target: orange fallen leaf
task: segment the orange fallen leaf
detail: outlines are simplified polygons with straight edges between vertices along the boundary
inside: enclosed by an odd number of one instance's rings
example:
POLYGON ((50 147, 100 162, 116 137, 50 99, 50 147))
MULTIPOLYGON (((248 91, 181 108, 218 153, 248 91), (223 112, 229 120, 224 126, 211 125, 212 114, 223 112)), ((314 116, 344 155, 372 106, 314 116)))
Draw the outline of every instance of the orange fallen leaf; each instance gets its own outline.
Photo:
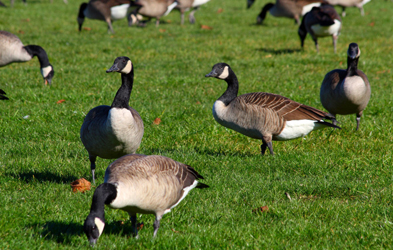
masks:
POLYGON ((201 29, 210 30, 214 29, 213 28, 209 26, 205 25, 201 25, 201 29))
POLYGON ((159 125, 161 123, 161 119, 158 117, 152 122, 156 125, 159 125))
POLYGON ((167 29, 159 29, 159 32, 164 33, 166 30, 167 29))
POLYGON ((301 86, 299 86, 299 89, 301 89, 301 86))
POLYGON ((22 30, 19 30, 18 33, 22 34, 26 33, 22 30))
POLYGON ((197 105, 201 104, 200 101, 197 101, 196 103, 197 105))
POLYGON ((62 100, 59 100, 55 103, 60 104, 66 101, 64 99, 60 99, 62 100))
POLYGON ((273 56, 270 54, 268 55, 266 55, 265 58, 269 58, 273 56))
POLYGON ((339 65, 342 65, 344 63, 341 61, 340 60, 339 65))
POLYGON ((71 183, 71 185, 73 192, 79 192, 77 191, 84 193, 85 191, 89 191, 91 188, 91 183, 85 179, 83 178, 81 178, 71 183))
POLYGON ((369 26, 373 27, 375 24, 375 22, 372 22, 368 24, 369 26))
POLYGON ((256 213, 257 212, 268 212, 269 210, 268 206, 262 206, 264 207, 260 207, 252 210, 252 212, 256 213))
POLYGON ((164 20, 168 23, 172 23, 172 20, 164 20))
POLYGON ((28 17, 27 19, 23 19, 20 21, 26 22, 30 22, 30 19, 28 17))
POLYGON ((387 71, 385 70, 381 71, 377 71, 376 73, 378 74, 385 73, 387 71))
POLYGON ((83 27, 84 30, 90 31, 92 29, 89 27, 83 27))
POLYGON ((142 221, 141 223, 137 223, 137 229, 138 231, 142 229, 144 227, 144 223, 142 221))
POLYGON ((172 231, 176 233, 182 233, 180 231, 176 231, 175 229, 171 228, 172 231))
POLYGON ((220 7, 217 11, 217 13, 222 13, 223 11, 222 7, 221 9, 220 7))

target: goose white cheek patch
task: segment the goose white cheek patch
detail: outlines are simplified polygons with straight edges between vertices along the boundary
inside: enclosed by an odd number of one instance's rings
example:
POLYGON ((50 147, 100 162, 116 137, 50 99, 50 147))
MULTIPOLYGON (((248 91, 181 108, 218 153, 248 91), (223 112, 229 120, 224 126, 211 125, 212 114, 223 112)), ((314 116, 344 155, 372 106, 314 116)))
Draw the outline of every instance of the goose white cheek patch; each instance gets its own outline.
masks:
POLYGON ((227 67, 226 65, 223 71, 218 77, 218 78, 222 79, 226 79, 229 75, 228 65, 227 67))
POLYGON ((50 72, 51 72, 52 68, 51 66, 46 66, 48 67, 41 68, 41 73, 44 78, 47 77, 50 72))
POLYGON ((102 233, 104 228, 105 224, 102 220, 96 217, 94 220, 95 223, 99 231, 99 232, 100 237, 102 233))
POLYGON ((128 74, 130 73, 132 69, 132 65, 130 59, 127 63, 127 65, 119 72, 122 73, 128 74))

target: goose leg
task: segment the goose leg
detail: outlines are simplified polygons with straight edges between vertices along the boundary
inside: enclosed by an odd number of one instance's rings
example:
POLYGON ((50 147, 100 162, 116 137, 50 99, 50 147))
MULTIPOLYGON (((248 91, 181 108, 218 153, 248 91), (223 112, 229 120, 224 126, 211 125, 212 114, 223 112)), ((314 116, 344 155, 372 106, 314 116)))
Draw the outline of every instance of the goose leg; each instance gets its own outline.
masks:
POLYGON ((160 225, 160 221, 162 217, 162 215, 156 215, 156 220, 155 220, 153 225, 154 229, 154 232, 153 237, 156 237, 156 235, 160 225))
POLYGON ((159 27, 160 19, 158 17, 156 20, 156 27, 159 27))
POLYGON ((139 237, 137 227, 137 219, 136 214, 130 214, 130 218, 132 225, 132 233, 134 236, 134 237, 138 239, 139 237))
POLYGON ((96 163, 96 157, 98 156, 95 156, 89 155, 89 159, 91 164, 91 170, 92 174, 93 184, 95 184, 95 170, 96 166, 95 161, 96 163))
POLYGON ((261 153, 263 156, 267 148, 269 148, 270 154, 273 155, 274 155, 272 144, 272 137, 270 136, 264 136, 262 140, 263 144, 261 146, 261 153))
POLYGON ((333 43, 334 49, 334 53, 336 53, 336 45, 338 36, 334 35, 332 36, 333 38, 333 43))
POLYGON ((198 9, 198 7, 195 7, 191 12, 189 16, 189 22, 192 24, 194 24, 196 20, 194 16, 195 13, 198 9))
POLYGON ((345 17, 346 15, 345 9, 347 8, 343 7, 342 8, 342 17, 345 17))
POLYGON ((108 25, 108 34, 110 31, 113 35, 115 33, 112 26, 110 18, 107 18, 106 21, 108 25))
POLYGON ((357 124, 356 130, 358 131, 359 130, 360 120, 362 115, 362 111, 358 113, 356 118, 357 124))
POLYGON ((184 15, 185 10, 182 9, 181 12, 181 25, 185 24, 184 23, 184 17, 185 13, 184 15))

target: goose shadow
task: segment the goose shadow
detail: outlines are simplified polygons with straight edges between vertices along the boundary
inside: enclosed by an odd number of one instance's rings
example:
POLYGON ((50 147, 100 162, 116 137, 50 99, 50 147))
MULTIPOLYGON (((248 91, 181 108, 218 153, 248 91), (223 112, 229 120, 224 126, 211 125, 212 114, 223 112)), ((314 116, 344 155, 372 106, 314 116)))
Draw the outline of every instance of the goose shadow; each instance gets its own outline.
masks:
POLYGON ((79 178, 75 176, 71 175, 60 175, 46 171, 44 172, 34 172, 14 173, 9 173, 5 175, 7 175, 14 178, 19 179, 27 183, 36 182, 34 181, 43 182, 52 182, 62 184, 69 184, 69 183, 74 181, 79 178))
POLYGON ((255 50, 276 55, 286 54, 290 54, 297 53, 303 51, 300 49, 270 49, 264 48, 260 48, 255 50))
MULTIPOLYGON (((40 228, 40 234, 45 240, 52 241, 63 244, 72 244, 72 238, 77 236, 86 239, 86 244, 88 242, 83 229, 83 223, 68 222, 58 221, 47 221, 44 225, 40 224, 34 224, 30 227, 40 228)), ((106 222, 104 232, 105 234, 109 234, 128 237, 128 236, 132 237, 132 229, 131 222, 127 222, 123 223, 120 221, 113 222, 107 223, 106 222)))

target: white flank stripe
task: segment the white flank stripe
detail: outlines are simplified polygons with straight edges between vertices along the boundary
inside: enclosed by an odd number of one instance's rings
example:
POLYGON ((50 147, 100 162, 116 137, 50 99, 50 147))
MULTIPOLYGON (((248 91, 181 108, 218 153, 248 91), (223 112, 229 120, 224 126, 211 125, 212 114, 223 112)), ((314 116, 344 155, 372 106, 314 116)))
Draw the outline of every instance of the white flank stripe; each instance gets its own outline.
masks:
POLYGON ((318 7, 322 4, 320 3, 314 3, 306 5, 305 5, 302 10, 302 16, 303 16, 310 11, 312 11, 310 10, 314 7, 318 7))
POLYGON ((121 5, 115 6, 111 8, 111 18, 112 20, 116 20, 121 19, 126 17, 128 9, 130 6, 130 4, 123 4, 121 5))
POLYGON ((192 7, 197 7, 206 3, 210 1, 211 0, 194 0, 193 5, 192 3, 192 7))
POLYGON ((304 119, 306 120, 297 120, 287 121, 285 126, 282 132, 278 135, 273 138, 275 140, 282 141, 289 140, 301 137, 303 137, 310 133, 311 131, 324 127, 323 125, 314 120, 308 120, 304 119))
POLYGON ((190 191, 197 186, 198 182, 197 180, 194 180, 194 183, 190 186, 187 187, 183 189, 184 192, 182 196, 177 203, 172 206, 171 208, 166 210, 165 213, 167 213, 171 211, 171 209, 178 205, 187 195, 189 192, 190 191))
POLYGON ((167 10, 164 14, 163 16, 165 16, 169 14, 178 4, 179 3, 176 2, 172 3, 172 4, 168 6, 167 10))

